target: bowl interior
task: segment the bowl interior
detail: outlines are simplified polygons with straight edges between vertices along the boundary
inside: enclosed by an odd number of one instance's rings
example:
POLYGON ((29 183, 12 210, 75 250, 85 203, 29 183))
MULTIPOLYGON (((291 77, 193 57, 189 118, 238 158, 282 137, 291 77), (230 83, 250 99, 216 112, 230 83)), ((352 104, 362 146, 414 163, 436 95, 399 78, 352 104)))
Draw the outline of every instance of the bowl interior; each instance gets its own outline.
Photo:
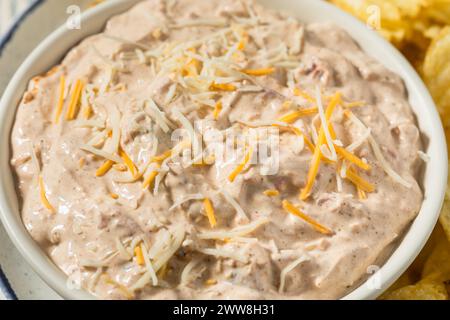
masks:
MULTIPOLYGON (((382 267, 376 271, 368 280, 349 294, 343 299, 372 299, 380 294, 403 273, 421 250, 433 229, 438 217, 446 188, 447 176, 447 148, 441 123, 433 102, 426 88, 414 70, 400 53, 378 35, 356 19, 325 2, 320 0, 304 0, 300 1, 286 0, 257 0, 267 7, 284 10, 306 23, 319 22, 332 22, 346 29, 367 53, 401 76, 404 80, 409 93, 409 99, 421 130, 428 143, 426 151, 430 158, 423 175, 424 201, 420 212, 397 248, 382 267)), ((0 105, 0 172, 1 176, 0 187, 0 201, 1 217, 7 231, 21 253, 46 282, 65 298, 80 299, 93 298, 83 290, 68 289, 67 277, 56 267, 31 238, 22 223, 18 208, 18 201, 9 162, 10 154, 10 132, 17 106, 29 81, 34 75, 42 73, 59 62, 66 52, 84 38, 101 31, 107 21, 111 16, 125 11, 140 0, 111 0, 83 14, 81 30, 70 30, 63 26, 50 36, 36 48, 19 69, 11 81, 2 98, 0 105)))

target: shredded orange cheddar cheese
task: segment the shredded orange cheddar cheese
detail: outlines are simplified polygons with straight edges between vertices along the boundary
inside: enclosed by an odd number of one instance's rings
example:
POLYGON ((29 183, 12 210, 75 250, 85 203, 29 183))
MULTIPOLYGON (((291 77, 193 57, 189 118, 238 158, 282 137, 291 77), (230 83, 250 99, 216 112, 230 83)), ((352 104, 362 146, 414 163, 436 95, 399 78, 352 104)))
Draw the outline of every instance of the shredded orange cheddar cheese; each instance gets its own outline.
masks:
POLYGON ((248 75, 255 76, 263 76, 272 74, 275 70, 275 68, 271 67, 270 68, 252 69, 244 69, 240 71, 248 75))
POLYGON ((294 122, 298 119, 302 117, 309 116, 317 113, 318 109, 314 107, 313 108, 301 109, 294 111, 283 116, 278 119, 278 121, 288 123, 292 123, 294 122))
POLYGON ((253 154, 253 150, 251 147, 249 151, 245 156, 243 162, 237 166, 229 176, 228 179, 230 182, 234 182, 235 178, 243 171, 245 167, 251 159, 253 154))
POLYGON ((357 188, 358 196, 360 200, 366 199, 367 197, 366 193, 358 187, 357 188))
POLYGON ((213 91, 234 91, 238 88, 232 84, 218 84, 214 82, 210 85, 210 90, 213 91))
POLYGON ((96 174, 95 172, 96 177, 101 177, 103 176, 110 170, 114 163, 114 161, 110 160, 106 160, 103 164, 98 170, 97 168, 96 174))
POLYGON ((238 44, 237 49, 241 51, 243 51, 245 48, 249 38, 248 34, 245 32, 244 31, 241 39, 238 44))
POLYGON ((57 124, 61 115, 63 108, 64 103, 65 83, 66 83, 64 75, 61 75, 60 79, 59 92, 59 96, 58 103, 55 116, 54 122, 57 124))
POLYGON ((280 108, 281 110, 285 110, 291 107, 294 102, 291 100, 287 100, 283 102, 280 108))
POLYGON ((336 132, 335 132, 333 124, 330 121, 328 124, 328 129, 330 133, 331 138, 334 140, 336 139, 336 132))
POLYGON ((88 103, 83 110, 83 114, 85 119, 89 119, 91 117, 92 113, 92 108, 88 103))
POLYGON ((95 0, 91 1, 88 5, 88 8, 92 8, 102 3, 103 2, 105 1, 103 0, 95 0))
POLYGON ((262 193, 265 193, 263 194, 269 197, 276 196, 280 195, 279 194, 279 191, 275 189, 269 189, 267 190, 266 190, 262 193))
POLYGON ((365 162, 355 155, 348 151, 344 148, 335 145, 336 152, 341 156, 352 163, 364 170, 370 170, 370 165, 365 162))
POLYGON ((349 108, 360 107, 365 105, 366 103, 363 101, 355 101, 353 102, 348 102, 343 105, 347 108, 349 108))
POLYGON ((117 200, 119 197, 119 195, 115 193, 110 193, 111 198, 114 198, 112 199, 117 200))
POLYGON ((205 285, 213 285, 217 284, 218 281, 214 279, 209 279, 205 281, 205 285))
POLYGON ((222 102, 220 101, 218 101, 215 106, 214 112, 213 114, 214 120, 218 120, 220 113, 223 107, 222 102))
POLYGON ((316 221, 302 212, 300 210, 287 200, 283 200, 282 205, 285 211, 286 211, 294 215, 299 217, 314 227, 314 229, 321 233, 326 235, 330 235, 334 233, 329 229, 316 221))
POLYGON ((315 147, 314 145, 309 138, 308 138, 304 135, 302 133, 302 136, 309 150, 313 153, 314 153, 315 147))
POLYGON ((355 186, 363 191, 370 193, 375 191, 375 187, 372 184, 365 180, 356 173, 352 168, 348 168, 346 171, 346 179, 350 180, 355 186))
POLYGON ((198 76, 199 71, 201 68, 201 62, 196 59, 190 59, 190 61, 183 67, 182 71, 182 75, 185 76, 189 76, 193 77, 194 76, 198 76))
POLYGON ((140 244, 134 248, 134 252, 136 259, 136 263, 141 266, 145 264, 145 262, 141 246, 140 244))
POLYGON ((49 210, 50 212, 54 214, 55 213, 55 209, 54 208, 50 203, 47 197, 44 184, 42 175, 39 175, 39 183, 40 199, 45 208, 49 210))
POLYGON ((349 110, 344 110, 344 114, 347 118, 351 118, 351 117, 353 113, 349 110))
POLYGON ((326 163, 324 164, 335 165, 336 163, 336 161, 331 160, 327 158, 322 155, 320 159, 320 161, 326 163))
POLYGON ((128 299, 132 299, 134 298, 134 294, 129 291, 127 287, 117 282, 112 279, 105 273, 104 272, 103 276, 105 279, 105 281, 106 283, 115 287, 128 299))
POLYGON ((243 51, 245 48, 246 43, 245 43, 244 39, 241 39, 238 45, 237 49, 241 51, 243 51))
POLYGON ((79 164, 80 168, 83 168, 85 164, 86 160, 84 157, 81 157, 79 160, 79 164))
POLYGON ((287 126, 280 125, 276 124, 273 125, 277 127, 281 130, 287 130, 292 132, 296 135, 303 138, 304 140, 304 141, 311 152, 314 153, 315 147, 314 145, 309 138, 305 135, 303 133, 300 129, 296 127, 291 125, 287 126))
MULTIPOLYGON (((321 127, 319 132, 317 144, 315 148, 313 156, 307 178, 306 186, 301 190, 300 195, 300 199, 303 200, 307 199, 309 196, 320 166, 320 161, 322 157, 320 147, 322 145, 325 143, 325 133, 323 128, 321 127)), ((328 105, 325 113, 325 118, 328 122, 335 108, 341 101, 341 96, 339 92, 334 95, 334 96, 331 100, 328 105)))
POLYGON ((139 173, 135 165, 131 159, 125 151, 120 146, 119 150, 119 154, 125 163, 133 177, 136 177, 139 173))
POLYGON ((207 157, 208 158, 203 158, 199 161, 192 164, 193 166, 198 167, 208 166, 212 165, 215 161, 215 155, 213 154, 207 157))
POLYGON ((70 120, 74 119, 76 115, 81 94, 84 85, 82 81, 78 79, 73 89, 71 98, 69 106, 66 115, 66 120, 70 120))
MULTIPOLYGON (((151 185, 158 174, 159 172, 155 170, 156 171, 152 171, 148 177, 143 183, 142 189, 143 187, 144 191, 146 189, 151 185)), ((160 168, 160 166, 161 165, 157 164, 157 168, 160 168)))
POLYGON ((299 96, 310 102, 316 103, 316 99, 308 94, 308 93, 303 91, 298 88, 295 88, 294 90, 294 94, 295 96, 299 96))
POLYGON ((113 167, 113 168, 118 171, 120 172, 124 172, 127 171, 127 166, 121 163, 116 164, 118 163, 114 164, 113 167))
POLYGON ((210 225, 213 229, 216 226, 217 222, 215 217, 214 210, 212 203, 209 198, 205 198, 203 202, 204 206, 204 209, 208 218, 210 225))

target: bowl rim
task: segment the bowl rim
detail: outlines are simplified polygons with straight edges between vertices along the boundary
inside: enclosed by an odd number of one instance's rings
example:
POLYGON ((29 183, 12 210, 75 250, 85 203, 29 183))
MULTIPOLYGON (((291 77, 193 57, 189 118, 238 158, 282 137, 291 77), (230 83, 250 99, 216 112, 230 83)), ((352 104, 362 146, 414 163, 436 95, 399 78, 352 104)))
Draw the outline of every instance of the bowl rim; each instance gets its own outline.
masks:
MULTIPOLYGON (((341 299, 374 299, 391 285, 407 268, 413 261, 426 243, 438 219, 447 186, 447 176, 448 166, 446 141, 442 125, 433 100, 421 79, 403 55, 389 43, 374 32, 370 30, 360 21, 325 1, 305 0, 295 4, 293 0, 277 1, 277 8, 285 9, 291 6, 306 6, 313 12, 327 12, 326 19, 342 25, 361 46, 366 53, 376 48, 390 58, 397 68, 409 90, 410 98, 413 91, 418 101, 412 107, 420 125, 427 124, 426 128, 421 128, 421 133, 425 131, 429 136, 428 152, 433 155, 426 167, 427 181, 423 181, 424 201, 417 216, 401 241, 379 269, 375 269, 369 278, 341 299), (369 44, 361 45, 362 41, 369 44)), ((17 195, 11 200, 12 171, 9 164, 10 148, 10 134, 18 104, 31 75, 43 72, 44 67, 36 67, 38 60, 46 60, 48 69, 63 57, 69 50, 85 37, 99 32, 109 18, 130 8, 142 0, 111 0, 83 13, 81 17, 82 30, 69 30, 63 25, 44 39, 32 52, 18 69, 8 85, 0 102, 0 138, 4 149, 0 156, 1 171, 0 190, 0 217, 9 236, 22 255, 42 279, 64 298, 71 299, 93 299, 93 295, 82 289, 75 289, 67 287, 67 277, 50 259, 33 240, 23 225, 17 205, 17 195), (49 48, 58 47, 51 56, 46 57, 49 48)), ((257 0, 263 4, 274 7, 273 0, 257 0)), ((388 62, 378 60, 384 65, 388 62)))

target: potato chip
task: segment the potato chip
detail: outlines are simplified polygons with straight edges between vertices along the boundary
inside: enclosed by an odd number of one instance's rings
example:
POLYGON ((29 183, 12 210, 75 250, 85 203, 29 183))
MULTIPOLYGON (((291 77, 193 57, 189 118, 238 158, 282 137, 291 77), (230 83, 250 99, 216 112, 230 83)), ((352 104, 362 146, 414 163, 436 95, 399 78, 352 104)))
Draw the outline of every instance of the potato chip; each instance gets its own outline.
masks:
POLYGON ((437 278, 443 281, 450 280, 450 242, 443 235, 441 241, 437 243, 433 251, 425 263, 422 274, 424 278, 434 274, 437 278))
POLYGON ((446 237, 444 232, 441 226, 437 225, 434 230, 432 234, 424 247, 418 256, 409 268, 408 271, 414 283, 418 281, 422 278, 423 272, 424 267, 428 260, 435 250, 438 244, 443 241, 446 241, 446 237))
POLYGON ((431 93, 435 99, 441 112, 446 108, 450 108, 450 100, 445 99, 449 95, 448 90, 450 90, 450 44, 450 27, 443 28, 438 36, 433 41, 427 52, 423 68, 423 72, 425 80, 429 88, 431 93))
POLYGON ((450 242, 450 200, 446 198, 440 216, 439 220, 447 236, 447 238, 450 242))
POLYGON ((360 1, 346 0, 330 0, 335 4, 345 10, 372 26, 373 19, 379 19, 379 28, 375 28, 388 40, 400 47, 404 46, 406 41, 414 37, 414 20, 422 11, 428 0, 364 0, 360 1))
POLYGON ((411 18, 417 17, 423 7, 428 4, 426 0, 391 0, 390 2, 394 4, 400 11, 403 16, 413 17, 411 18))
POLYGON ((413 263, 407 270, 379 299, 383 299, 394 291, 403 287, 412 285, 416 283, 421 280, 425 264, 427 263, 431 266, 433 262, 428 262, 431 256, 435 251, 437 245, 443 241, 445 242, 446 240, 445 234, 441 226, 438 225, 433 232, 429 240, 416 259, 413 263))
POLYGON ((443 24, 450 24, 450 0, 425 0, 425 4, 422 13, 422 15, 429 19, 430 19, 443 24))
POLYGON ((382 300, 386 298, 384 297, 389 297, 391 293, 401 288, 408 286, 415 284, 414 283, 411 276, 411 272, 407 271, 392 285, 378 298, 382 300))
POLYGON ((400 288, 382 296, 382 300, 446 300, 449 298, 445 283, 431 279, 424 279, 414 285, 411 285, 400 288))
POLYGON ((408 25, 402 21, 402 14, 399 8, 389 1, 381 0, 364 0, 360 1, 344 0, 330 0, 335 4, 346 11, 352 14, 376 29, 387 39, 391 41, 400 42, 403 40, 407 33, 408 25))

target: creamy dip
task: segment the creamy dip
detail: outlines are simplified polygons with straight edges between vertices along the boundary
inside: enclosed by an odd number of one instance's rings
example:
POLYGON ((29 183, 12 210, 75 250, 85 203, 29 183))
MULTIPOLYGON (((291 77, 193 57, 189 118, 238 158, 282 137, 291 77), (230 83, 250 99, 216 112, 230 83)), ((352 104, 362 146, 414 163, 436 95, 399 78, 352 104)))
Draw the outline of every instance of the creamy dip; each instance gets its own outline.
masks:
MULTIPOLYGON (((109 299, 292 299, 339 298, 360 284, 384 259, 419 211, 422 200, 419 179, 421 139, 402 79, 368 56, 345 31, 332 24, 304 24, 292 18, 247 1, 149 0, 108 21, 104 32, 87 38, 69 52, 62 63, 44 75, 33 79, 19 106, 11 138, 13 156, 10 162, 16 175, 23 222, 33 238, 58 267, 67 274, 71 285, 80 285, 97 297, 109 299), (230 143, 239 153, 228 162, 204 152, 209 144, 199 127, 222 133, 233 131, 247 137, 252 129, 270 128, 277 136, 278 165, 272 173, 257 157, 258 152, 250 146, 257 138, 230 143), (180 155, 202 146, 199 156, 190 162, 180 155), (173 142, 174 132, 182 128, 188 134, 173 142)), ((225 145, 225 140, 215 139, 216 143, 225 145)))

